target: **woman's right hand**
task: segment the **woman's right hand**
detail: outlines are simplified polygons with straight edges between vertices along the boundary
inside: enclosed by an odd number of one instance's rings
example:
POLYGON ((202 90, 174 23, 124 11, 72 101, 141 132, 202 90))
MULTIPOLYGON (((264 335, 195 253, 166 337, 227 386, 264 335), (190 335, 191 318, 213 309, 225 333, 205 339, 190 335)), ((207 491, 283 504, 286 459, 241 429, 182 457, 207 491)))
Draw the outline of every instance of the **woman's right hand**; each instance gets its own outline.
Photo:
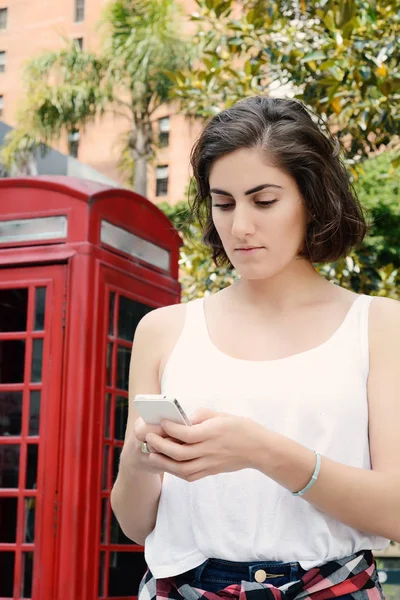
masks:
MULTIPOLYGON (((158 470, 150 463, 148 454, 143 452, 141 448, 141 443, 146 441, 147 434, 154 433, 164 438, 168 438, 169 437, 164 431, 161 426, 149 425, 145 423, 143 419, 140 416, 134 423, 133 431, 126 437, 121 454, 120 463, 130 472, 136 472, 139 470, 151 473, 163 473, 163 471, 158 470)), ((148 443, 148 448, 150 451, 154 451, 149 444, 148 443)))

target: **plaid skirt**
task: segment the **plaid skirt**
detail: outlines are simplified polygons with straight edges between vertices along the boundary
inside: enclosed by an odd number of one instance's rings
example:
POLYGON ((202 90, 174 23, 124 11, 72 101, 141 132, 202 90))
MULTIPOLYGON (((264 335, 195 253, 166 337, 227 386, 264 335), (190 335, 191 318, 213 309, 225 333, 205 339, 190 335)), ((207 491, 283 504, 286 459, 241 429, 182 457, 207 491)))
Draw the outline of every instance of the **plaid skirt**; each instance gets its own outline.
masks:
POLYGON ((221 598, 228 600, 325 600, 347 595, 356 600, 386 600, 378 579, 375 560, 371 551, 365 550, 344 558, 329 562, 306 572, 301 579, 281 589, 267 583, 262 583, 243 581, 239 584, 230 585, 216 593, 202 590, 186 584, 179 586, 175 583, 175 577, 155 579, 149 569, 145 574, 139 586, 138 600, 197 600, 201 599, 214 600, 221 598))

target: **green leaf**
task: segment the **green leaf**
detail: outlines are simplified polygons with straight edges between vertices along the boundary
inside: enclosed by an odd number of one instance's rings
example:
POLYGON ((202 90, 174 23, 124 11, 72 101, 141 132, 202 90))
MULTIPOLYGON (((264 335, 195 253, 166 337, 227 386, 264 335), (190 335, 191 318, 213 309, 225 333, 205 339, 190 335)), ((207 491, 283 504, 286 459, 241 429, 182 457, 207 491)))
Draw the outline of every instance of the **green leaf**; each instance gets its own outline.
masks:
POLYGON ((321 51, 315 51, 308 54, 302 58, 300 62, 302 63, 306 63, 310 61, 322 60, 326 60, 328 58, 326 54, 327 53, 325 53, 321 51))

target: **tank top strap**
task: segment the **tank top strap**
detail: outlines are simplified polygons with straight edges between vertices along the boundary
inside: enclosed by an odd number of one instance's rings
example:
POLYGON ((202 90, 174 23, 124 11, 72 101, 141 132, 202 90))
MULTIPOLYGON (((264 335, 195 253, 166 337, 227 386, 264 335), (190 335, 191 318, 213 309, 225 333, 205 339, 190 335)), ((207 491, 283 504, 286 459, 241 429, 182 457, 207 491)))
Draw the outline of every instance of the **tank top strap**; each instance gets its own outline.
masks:
POLYGON ((373 297, 361 293, 353 303, 348 314, 348 326, 352 328, 359 342, 360 352, 363 372, 365 377, 367 377, 369 372, 369 310, 373 297))
POLYGON ((204 311, 204 298, 198 298, 187 303, 186 308, 186 313, 183 334, 184 337, 190 337, 192 341, 195 340, 196 344, 201 343, 207 343, 208 337, 204 311))

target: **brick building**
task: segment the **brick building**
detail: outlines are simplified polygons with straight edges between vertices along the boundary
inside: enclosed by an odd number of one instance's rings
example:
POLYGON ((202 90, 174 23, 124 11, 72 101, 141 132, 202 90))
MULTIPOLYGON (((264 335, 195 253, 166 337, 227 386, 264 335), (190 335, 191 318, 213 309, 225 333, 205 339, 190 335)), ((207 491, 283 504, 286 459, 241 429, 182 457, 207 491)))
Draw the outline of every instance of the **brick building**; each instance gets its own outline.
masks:
MULTIPOLYGON (((16 115, 23 91, 22 74, 24 61, 43 51, 53 50, 64 46, 64 38, 75 39, 84 49, 98 50, 101 36, 96 28, 108 0, 18 0, 0 0, 0 119, 13 127, 16 123, 16 115)), ((178 113, 175 106, 162 106, 154 116, 156 136, 161 135, 163 146, 158 153, 154 164, 149 167, 148 197, 153 201, 166 200, 173 203, 183 198, 189 179, 188 159, 191 146, 199 131, 199 124, 191 122, 178 113)), ((121 147, 121 136, 127 128, 127 122, 109 113, 95 124, 91 125, 68 141, 64 140, 54 146, 59 150, 77 157, 82 162, 123 184, 123 180, 117 166, 121 147)), ((195 9, 195 0, 180 0, 187 12, 195 9)))

